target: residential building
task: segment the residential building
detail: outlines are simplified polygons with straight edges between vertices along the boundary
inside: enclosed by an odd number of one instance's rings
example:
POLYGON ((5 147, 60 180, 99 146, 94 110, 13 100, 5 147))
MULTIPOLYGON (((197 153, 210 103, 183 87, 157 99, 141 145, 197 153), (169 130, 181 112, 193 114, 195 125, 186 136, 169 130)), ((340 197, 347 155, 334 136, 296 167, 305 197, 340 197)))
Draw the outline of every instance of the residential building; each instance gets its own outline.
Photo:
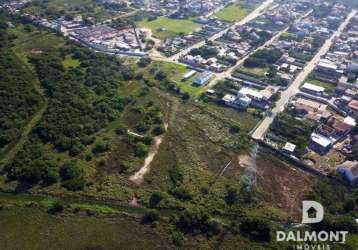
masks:
POLYGON ((324 94, 325 88, 323 88, 323 87, 308 83, 306 83, 302 85, 300 89, 303 91, 308 93, 311 94, 320 96, 324 94))
POLYGON ((198 85, 200 86, 204 85, 211 79, 212 75, 212 73, 208 71, 205 71, 199 75, 198 76, 194 78, 193 83, 194 85, 198 85))
POLYGON ((316 133, 312 133, 311 135, 311 139, 309 147, 314 151, 321 155, 328 153, 332 146, 331 140, 325 136, 316 133))

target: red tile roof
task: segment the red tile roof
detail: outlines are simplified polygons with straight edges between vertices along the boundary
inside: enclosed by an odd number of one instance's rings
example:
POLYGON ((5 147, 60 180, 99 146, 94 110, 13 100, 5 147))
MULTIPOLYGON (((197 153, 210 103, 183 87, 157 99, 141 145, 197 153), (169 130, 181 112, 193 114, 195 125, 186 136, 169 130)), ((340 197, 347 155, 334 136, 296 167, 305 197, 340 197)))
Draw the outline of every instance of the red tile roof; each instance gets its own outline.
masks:
POLYGON ((351 109, 358 110, 358 101, 356 100, 352 100, 348 105, 351 109))

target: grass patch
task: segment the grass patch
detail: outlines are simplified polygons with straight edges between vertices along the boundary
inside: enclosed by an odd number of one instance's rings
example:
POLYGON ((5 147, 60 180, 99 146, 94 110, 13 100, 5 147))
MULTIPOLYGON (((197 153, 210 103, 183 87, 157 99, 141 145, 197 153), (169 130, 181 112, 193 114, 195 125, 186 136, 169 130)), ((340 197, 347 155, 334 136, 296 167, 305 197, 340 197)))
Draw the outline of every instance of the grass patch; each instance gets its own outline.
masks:
POLYGON ((201 93, 202 87, 193 86, 192 83, 193 78, 199 73, 185 81, 183 81, 183 75, 189 71, 189 69, 182 65, 180 65, 173 63, 157 62, 152 63, 159 69, 163 71, 168 75, 169 79, 176 83, 177 86, 183 91, 193 96, 197 96, 201 93))
POLYGON ((0 217, 0 221, 2 226, 0 230, 1 235, 1 244, 4 249, 97 249, 121 249, 125 248, 130 249, 150 249, 169 248, 170 242, 159 230, 147 227, 141 225, 131 218, 126 217, 104 218, 99 218, 92 216, 75 216, 71 215, 63 216, 56 216, 48 214, 35 208, 12 208, 1 212, 0 217))
POLYGON ((80 65, 80 61, 69 56, 66 56, 65 61, 64 59, 62 63, 63 65, 66 69, 71 68, 75 68, 79 66, 80 65))
POLYGON ((264 77, 266 72, 270 69, 267 67, 254 67, 250 68, 248 67, 242 66, 237 70, 243 71, 241 72, 247 73, 251 75, 256 75, 260 77, 264 77))
POLYGON ((248 15, 248 14, 250 10, 242 7, 240 4, 229 4, 228 6, 216 13, 215 14, 216 17, 221 20, 229 22, 235 22, 241 20, 248 15))
POLYGON ((188 34, 192 32, 196 29, 200 27, 201 25, 196 23, 191 20, 187 20, 173 19, 166 17, 160 17, 156 19, 151 21, 146 20, 139 22, 139 26, 142 27, 148 28, 152 30, 154 37, 161 39, 164 39, 172 37, 181 34, 188 34))
POLYGON ((333 90, 336 86, 335 84, 331 83, 316 79, 310 78, 305 82, 308 82, 315 85, 325 88, 326 93, 327 92, 329 92, 333 91, 333 90))

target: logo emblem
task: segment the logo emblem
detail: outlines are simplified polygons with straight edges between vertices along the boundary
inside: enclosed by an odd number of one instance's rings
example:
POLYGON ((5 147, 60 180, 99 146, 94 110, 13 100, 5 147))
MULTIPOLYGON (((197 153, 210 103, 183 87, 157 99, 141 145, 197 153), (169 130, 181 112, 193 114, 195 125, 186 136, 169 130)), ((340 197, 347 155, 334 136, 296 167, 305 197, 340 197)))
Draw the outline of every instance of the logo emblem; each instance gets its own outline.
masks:
POLYGON ((319 203, 315 201, 303 201, 302 204, 302 223, 307 224, 309 224, 318 223, 322 221, 324 217, 324 210, 323 206, 319 203))

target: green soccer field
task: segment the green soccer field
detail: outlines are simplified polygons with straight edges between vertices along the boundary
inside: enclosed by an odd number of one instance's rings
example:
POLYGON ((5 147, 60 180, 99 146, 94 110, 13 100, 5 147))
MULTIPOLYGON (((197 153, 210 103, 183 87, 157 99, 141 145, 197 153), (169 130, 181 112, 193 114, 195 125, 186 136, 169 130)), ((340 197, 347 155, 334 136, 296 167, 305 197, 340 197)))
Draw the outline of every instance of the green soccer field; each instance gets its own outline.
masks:
POLYGON ((221 20, 229 22, 235 22, 240 20, 247 16, 250 11, 249 9, 243 7, 239 4, 231 4, 229 5, 215 14, 216 17, 221 20))
POLYGON ((192 32, 196 29, 200 27, 201 25, 196 23, 191 20, 172 19, 167 17, 158 17, 157 19, 150 21, 146 20, 139 22, 139 26, 142 27, 147 28, 152 30, 153 34, 156 38, 163 39, 164 39, 175 36, 182 33, 184 34, 188 34, 192 32))

